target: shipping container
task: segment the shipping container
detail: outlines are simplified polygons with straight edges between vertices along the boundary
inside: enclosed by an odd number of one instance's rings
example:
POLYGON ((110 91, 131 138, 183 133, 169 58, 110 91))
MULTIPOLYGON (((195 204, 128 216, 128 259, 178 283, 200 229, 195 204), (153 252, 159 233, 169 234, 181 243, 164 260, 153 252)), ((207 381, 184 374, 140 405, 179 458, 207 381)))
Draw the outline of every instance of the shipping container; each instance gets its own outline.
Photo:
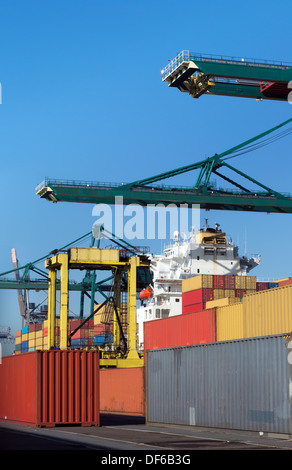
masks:
POLYGON ((288 435, 292 433, 291 371, 292 337, 288 334, 213 343, 208 344, 148 351, 146 361, 146 420, 148 424, 154 423, 199 426, 284 434, 288 435))
POLYGON ((192 313, 199 312, 205 309, 205 304, 203 303, 197 303, 199 304, 195 304, 187 306, 182 306, 182 313, 183 315, 192 313))
POLYGON ((174 316, 158 320, 148 321, 144 323, 144 351, 154 349, 177 346, 207 343, 216 341, 215 309, 210 309, 188 314, 174 316))
POLYGON ((235 276, 235 289, 236 289, 240 290, 245 289, 245 276, 235 276))
POLYGON ((214 275, 213 278, 213 288, 216 289, 224 289, 225 287, 225 276, 223 275, 214 275))
POLYGON ((221 307, 222 307, 234 304, 234 303, 238 303, 242 300, 240 298, 236 297, 223 297, 225 298, 217 299, 212 301, 206 302, 206 306, 205 304, 206 309, 221 307))
POLYGON ((100 369, 100 411, 103 413, 110 413, 132 415, 145 416, 145 405, 144 382, 144 367, 139 367, 135 368, 130 368, 100 369))
POLYGON ((254 276, 245 276, 245 289, 250 290, 256 290, 256 277, 254 276))
POLYGON ((94 344, 95 346, 99 346, 101 347, 105 345, 106 344, 111 344, 113 341, 113 335, 111 334, 100 334, 102 335, 98 335, 94 336, 94 344))
POLYGON ((225 276, 224 277, 224 288, 226 289, 230 289, 234 290, 235 288, 235 276, 233 275, 227 275, 225 276))
POLYGON ((0 420, 4 421, 33 426, 48 426, 74 424, 81 424, 85 426, 99 425, 99 359, 98 352, 80 351, 71 351, 37 351, 3 358, 0 368, 0 420))
POLYGON ((292 278, 290 277, 282 279, 275 281, 277 282, 279 287, 283 287, 287 285, 291 285, 292 283, 292 278))
POLYGON ((220 299, 225 297, 225 290, 223 289, 214 289, 213 292, 213 299, 215 300, 220 299))
POLYGON ((241 298, 243 298, 244 297, 246 293, 245 289, 236 289, 235 292, 235 296, 241 298))
POLYGON ((186 292, 199 289, 208 288, 212 289, 213 287, 213 275, 199 275, 186 279, 182 280, 182 293, 186 292))
POLYGON ((222 306, 216 309, 216 337, 217 341, 224 341, 237 339, 244 338, 243 319, 244 311, 242 302, 238 302, 227 306, 222 306))
POLYGON ((268 288, 268 282, 257 282, 256 285, 256 290, 258 291, 267 290, 268 288))
POLYGON ((191 291, 186 292, 182 294, 182 306, 187 306, 201 303, 206 302, 210 300, 213 300, 213 289, 201 288, 203 289, 199 289, 191 291))
POLYGON ((243 302, 244 313, 243 314, 244 323, 243 328, 244 337, 249 337, 271 335, 292 331, 292 285, 278 288, 274 288, 252 294, 244 297, 243 302))

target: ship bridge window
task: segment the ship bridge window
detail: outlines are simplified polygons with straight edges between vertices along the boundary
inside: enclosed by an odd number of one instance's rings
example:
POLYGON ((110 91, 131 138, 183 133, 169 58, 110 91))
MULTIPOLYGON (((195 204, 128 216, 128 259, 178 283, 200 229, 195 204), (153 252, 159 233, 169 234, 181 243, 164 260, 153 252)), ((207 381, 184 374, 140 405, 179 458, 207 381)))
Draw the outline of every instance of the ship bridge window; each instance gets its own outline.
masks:
POLYGON ((177 298, 176 297, 175 302, 180 302, 180 300, 181 299, 177 298))
POLYGON ((163 309, 161 310, 162 316, 162 318, 168 317, 169 315, 170 310, 168 309, 163 309))
POLYGON ((160 309, 156 309, 156 313, 155 316, 156 318, 160 318, 160 309))

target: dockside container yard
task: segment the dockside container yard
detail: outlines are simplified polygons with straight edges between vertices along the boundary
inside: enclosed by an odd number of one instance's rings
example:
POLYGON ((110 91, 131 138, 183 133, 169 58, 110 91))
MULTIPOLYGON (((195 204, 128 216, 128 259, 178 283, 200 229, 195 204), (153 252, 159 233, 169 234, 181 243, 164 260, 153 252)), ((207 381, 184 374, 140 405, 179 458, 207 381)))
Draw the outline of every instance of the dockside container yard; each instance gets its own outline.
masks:
MULTIPOLYGON (((283 263, 287 254, 287 237, 279 237, 279 218, 292 215, 292 196, 280 176, 275 183, 276 165, 283 169, 290 185, 288 160, 266 147, 292 135, 292 119, 290 115, 262 130, 273 106, 292 101, 292 64, 284 61, 207 54, 182 50, 160 70, 150 70, 160 59, 161 49, 168 55, 176 39, 173 30, 184 43, 195 33, 211 46, 215 37, 236 52, 232 36, 247 46, 247 53, 265 43, 282 49, 286 39, 282 25, 290 15, 279 14, 277 31, 274 8, 263 7, 262 31, 254 14, 253 26, 236 6, 233 22, 223 7, 196 6, 179 9, 174 5, 109 5, 105 2, 80 2, 70 6, 55 2, 47 8, 3 8, 3 64, 7 68, 3 128, 9 132, 4 135, 3 208, 2 219, 7 230, 2 250, 7 257, 7 243, 13 242, 27 263, 20 265, 14 247, 0 277, 0 289, 17 292, 19 314, 13 352, 3 356, 0 342, 0 437, 18 436, 20 449, 32 438, 32 446, 57 449, 80 450, 100 450, 108 454, 100 464, 111 463, 111 452, 132 450, 155 451, 154 464, 176 463, 175 458, 188 449, 248 449, 242 435, 260 440, 264 433, 278 443, 257 442, 257 449, 286 447, 292 449, 292 279, 283 263), (184 95, 186 105, 179 108, 178 99, 171 102, 156 89, 155 72, 170 92, 184 95), (254 254, 241 254, 235 238, 247 237, 246 228, 253 232, 254 254), (252 100, 255 107, 238 110, 232 103, 235 98, 252 100), (264 148, 264 161, 247 162, 250 152, 264 148), (261 272, 255 270, 272 247, 277 247, 261 272), (236 212, 235 220, 217 218, 217 212, 236 212), (240 170, 228 161, 244 155, 240 170), (34 195, 40 202, 34 205, 30 199, 31 183, 34 178, 34 195), (230 139, 229 148, 223 148, 225 139, 219 122, 230 139), (88 232, 82 236, 74 230, 86 224, 88 232), (268 179, 266 184, 250 174, 250 170, 268 179), (193 114, 188 96, 198 104, 193 114), (204 100, 214 100, 215 107, 204 106, 204 100), (73 241, 63 241, 67 234, 75 233, 73 241), (23 74, 23 87, 19 87, 19 68, 23 74), (194 16, 201 25, 197 32, 194 26, 194 16), (219 106, 226 97, 231 106, 219 106), (268 13, 274 22, 268 29, 268 13), (239 212, 251 218, 244 222, 239 212), (266 109, 262 119, 258 107, 266 109), (229 445, 228 435, 237 437, 229 445), (110 424, 103 425, 104 414, 110 424), (38 252, 45 247, 45 257, 38 252), (278 47, 273 41, 280 36, 278 47)), ((16 299, 3 302, 3 318, 12 323, 16 299)), ((134 461, 123 456, 113 462, 131 467, 134 461)), ((11 340, 9 325, 0 337, 11 340)), ((45 460, 28 458, 27 465, 45 460)), ((283 115, 275 109, 271 117, 283 115)), ((282 232, 289 233, 288 223, 282 232)))
MULTIPOLYGON (((182 314, 145 322, 144 327, 144 362, 142 367, 116 368, 100 367, 96 336, 100 335, 100 314, 80 328, 67 351, 49 350, 47 340, 47 322, 27 326, 18 331, 15 341, 15 356, 3 357, 3 365, 0 369, 1 396, 0 415, 1 420, 28 424, 32 426, 50 426, 58 424, 79 424, 99 426, 99 412, 145 416, 147 423, 163 423, 224 428, 292 434, 292 413, 290 401, 292 306, 292 279, 279 280, 272 283, 257 282, 255 276, 247 276, 239 279, 235 276, 199 275, 182 281, 182 314)), ((68 331, 74 331, 80 320, 68 320, 68 331)), ((55 328, 57 338, 59 333, 58 321, 55 328)))

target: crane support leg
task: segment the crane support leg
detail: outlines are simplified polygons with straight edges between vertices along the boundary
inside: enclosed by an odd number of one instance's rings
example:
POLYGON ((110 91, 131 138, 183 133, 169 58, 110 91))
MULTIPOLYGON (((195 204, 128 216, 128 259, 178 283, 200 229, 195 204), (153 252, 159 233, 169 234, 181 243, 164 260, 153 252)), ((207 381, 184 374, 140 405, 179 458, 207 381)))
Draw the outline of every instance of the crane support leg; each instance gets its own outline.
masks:
POLYGON ((49 271, 48 294, 48 348, 50 349, 55 347, 55 334, 56 302, 56 269, 52 268, 49 271))

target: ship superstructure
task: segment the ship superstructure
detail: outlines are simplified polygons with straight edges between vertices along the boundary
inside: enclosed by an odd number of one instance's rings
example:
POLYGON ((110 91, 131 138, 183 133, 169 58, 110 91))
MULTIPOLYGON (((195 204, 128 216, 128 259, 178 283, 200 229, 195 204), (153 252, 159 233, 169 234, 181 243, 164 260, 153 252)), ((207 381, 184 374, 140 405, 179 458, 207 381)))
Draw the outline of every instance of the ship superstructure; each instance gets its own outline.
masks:
POLYGON ((239 249, 220 228, 220 224, 215 224, 215 228, 208 227, 206 220, 206 228, 200 229, 196 234, 193 228, 191 237, 187 238, 185 234, 174 233, 174 242, 164 250, 162 255, 149 255, 153 277, 152 286, 140 292, 141 305, 137 310, 138 336, 139 349, 143 350, 143 322, 182 314, 182 280, 201 274, 246 276, 250 271, 260 264, 260 255, 248 257, 239 255, 239 249))

